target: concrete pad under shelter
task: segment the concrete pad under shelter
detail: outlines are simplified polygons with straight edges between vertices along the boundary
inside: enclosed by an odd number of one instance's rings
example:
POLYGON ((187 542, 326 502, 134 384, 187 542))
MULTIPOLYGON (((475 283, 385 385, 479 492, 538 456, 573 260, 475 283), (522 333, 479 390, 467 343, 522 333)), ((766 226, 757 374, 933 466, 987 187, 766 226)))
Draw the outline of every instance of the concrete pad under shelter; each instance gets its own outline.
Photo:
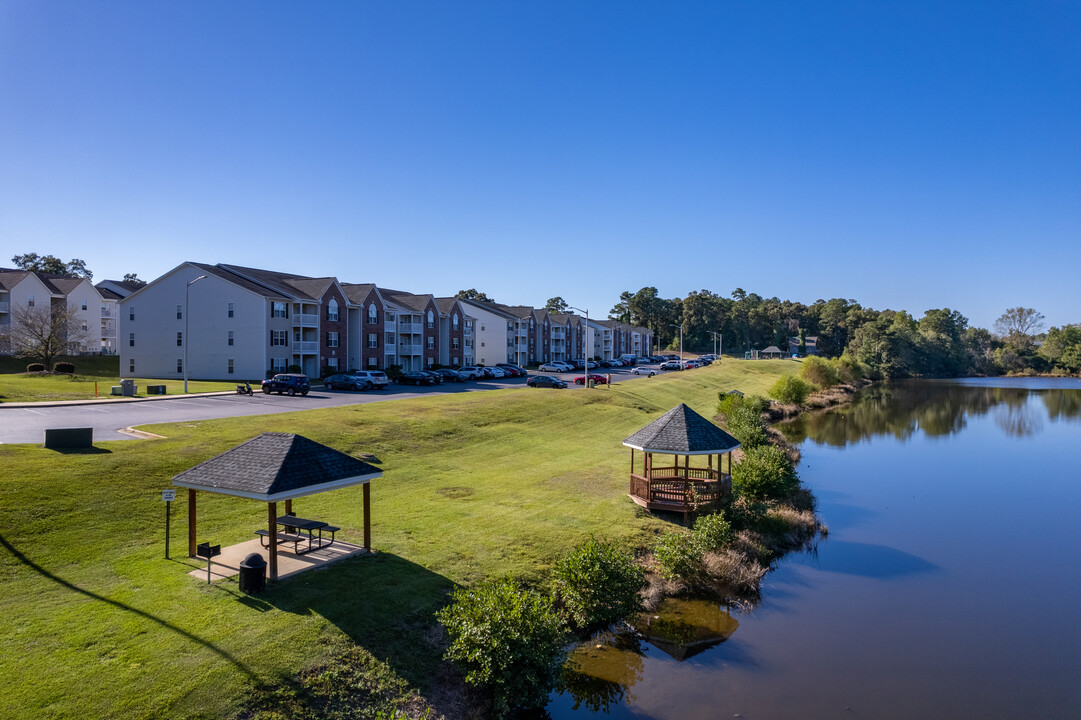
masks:
MULTIPOLYGON (((333 545, 300 555, 284 549, 280 544, 278 550, 278 580, 309 570, 325 566, 346 558, 369 553, 364 547, 336 540, 333 545)), ((239 565, 251 553, 260 553, 265 560, 269 560, 269 549, 262 547, 260 539, 256 538, 239 544, 222 548, 220 555, 214 558, 211 570, 211 580, 215 581, 239 575, 239 565)), ((201 567, 188 573, 191 576, 205 581, 207 577, 205 559, 201 567)))

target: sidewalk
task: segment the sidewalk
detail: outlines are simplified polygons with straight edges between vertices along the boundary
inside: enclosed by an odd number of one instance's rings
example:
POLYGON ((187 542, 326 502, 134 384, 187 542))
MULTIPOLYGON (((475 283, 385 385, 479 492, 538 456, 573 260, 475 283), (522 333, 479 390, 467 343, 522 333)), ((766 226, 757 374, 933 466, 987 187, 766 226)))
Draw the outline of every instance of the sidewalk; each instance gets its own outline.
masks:
POLYGON ((209 397, 235 394, 235 391, 222 391, 173 395, 134 397, 103 396, 96 398, 81 400, 26 402, 12 402, 8 403, 0 402, 0 409, 7 408, 33 408, 74 406, 104 404, 117 404, 139 402, 162 401, 189 398, 209 397))

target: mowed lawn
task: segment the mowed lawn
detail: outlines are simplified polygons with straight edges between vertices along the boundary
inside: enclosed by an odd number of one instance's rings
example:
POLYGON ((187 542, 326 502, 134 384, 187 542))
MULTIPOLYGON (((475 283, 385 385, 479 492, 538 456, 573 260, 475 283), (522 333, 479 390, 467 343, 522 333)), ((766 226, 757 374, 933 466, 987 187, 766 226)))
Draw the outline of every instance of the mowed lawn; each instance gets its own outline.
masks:
MULTIPOLYGON (((629 453, 620 441, 681 401, 713 418, 719 390, 762 394, 780 376, 799 368, 790 361, 726 361, 724 365, 615 384, 615 388, 574 391, 519 389, 448 395, 270 416, 146 427, 167 439, 100 443, 93 454, 61 454, 34 446, 0 445, 0 629, 8 647, 0 660, 6 691, 0 695, 0 717, 214 717, 235 713, 255 686, 281 685, 351 642, 358 644, 423 693, 438 664, 438 651, 429 640, 433 613, 453 587, 504 574, 540 583, 558 555, 591 534, 638 546, 667 525, 641 512, 626 496, 629 453), (374 453, 385 474, 372 484, 373 556, 353 559, 282 582, 255 598, 239 594, 235 579, 209 585, 185 574, 205 563, 186 559, 186 496, 179 492, 173 510, 172 560, 164 560, 164 506, 159 496, 173 475, 264 431, 296 432, 348 453, 374 453)), ((228 545, 247 540, 265 522, 266 504, 200 493, 198 539, 228 545)), ((342 526, 345 541, 361 541, 361 487, 297 500, 296 512, 342 526)))
MULTIPOLYGON (((6 357, 0 359, 0 403, 58 401, 91 399, 95 397, 95 386, 99 397, 109 397, 111 386, 120 384, 118 356, 75 356, 56 360, 71 362, 75 365, 76 374, 72 375, 29 375, 24 373, 28 360, 6 357)), ((135 382, 140 396, 146 395, 145 389, 147 384, 165 384, 167 395, 183 394, 183 380, 174 378, 164 380, 137 378, 135 382)), ((189 381, 188 393, 209 392, 235 389, 236 382, 206 381, 189 381)))

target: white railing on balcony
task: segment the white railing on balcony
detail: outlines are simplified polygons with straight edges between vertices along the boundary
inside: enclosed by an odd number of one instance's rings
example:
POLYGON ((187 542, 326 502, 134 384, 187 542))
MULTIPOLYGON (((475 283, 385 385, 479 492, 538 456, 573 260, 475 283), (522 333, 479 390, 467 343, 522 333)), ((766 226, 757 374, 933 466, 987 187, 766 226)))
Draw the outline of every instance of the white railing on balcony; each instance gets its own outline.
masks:
POLYGON ((404 334, 419 334, 423 332, 423 327, 421 323, 400 322, 398 328, 398 332, 404 334))
POLYGON ((110 308, 102 307, 101 310, 101 318, 111 318, 115 317, 115 315, 110 308))
POLYGON ((421 355, 423 352, 423 345, 419 344, 409 344, 401 343, 398 347, 398 355, 421 355))
POLYGON ((316 314, 293 314, 293 325, 301 327, 318 327, 319 323, 319 316, 316 314))
POLYGON ((292 345, 294 353, 309 354, 314 354, 318 352, 318 347, 319 343, 316 341, 294 341, 292 345))

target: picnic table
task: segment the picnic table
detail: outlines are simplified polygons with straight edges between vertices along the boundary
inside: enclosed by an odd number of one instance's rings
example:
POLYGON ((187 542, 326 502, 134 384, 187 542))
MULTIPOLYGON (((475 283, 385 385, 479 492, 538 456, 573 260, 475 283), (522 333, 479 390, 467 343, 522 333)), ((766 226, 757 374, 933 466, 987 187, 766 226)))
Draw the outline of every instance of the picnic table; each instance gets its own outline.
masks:
MULTIPOLYGON (((325 522, 298 517, 294 515, 285 515, 277 518, 277 525, 283 529, 276 533, 278 544, 292 544, 294 553, 299 555, 333 545, 336 533, 341 528, 332 526, 325 522), (329 540, 323 534, 329 532, 329 540), (303 543, 306 547, 300 548, 303 543)), ((260 536, 262 546, 269 548, 270 532, 265 528, 254 531, 256 535, 260 536)))

